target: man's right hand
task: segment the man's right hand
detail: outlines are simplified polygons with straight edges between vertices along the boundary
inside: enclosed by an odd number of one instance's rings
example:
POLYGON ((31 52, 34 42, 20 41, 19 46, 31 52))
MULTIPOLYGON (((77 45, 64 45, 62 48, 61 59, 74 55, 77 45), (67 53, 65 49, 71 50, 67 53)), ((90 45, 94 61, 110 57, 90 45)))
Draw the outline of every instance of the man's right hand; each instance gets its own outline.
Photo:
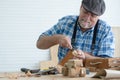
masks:
POLYGON ((65 47, 71 49, 72 49, 71 40, 69 37, 63 35, 59 38, 59 42, 58 42, 60 46, 65 47))

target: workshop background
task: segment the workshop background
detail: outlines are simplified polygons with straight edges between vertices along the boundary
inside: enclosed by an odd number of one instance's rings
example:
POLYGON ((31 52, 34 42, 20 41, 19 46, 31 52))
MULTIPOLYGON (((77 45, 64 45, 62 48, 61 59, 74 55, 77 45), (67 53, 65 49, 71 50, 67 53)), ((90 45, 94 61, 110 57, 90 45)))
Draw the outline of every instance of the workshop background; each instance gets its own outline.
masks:
MULTIPOLYGON (((36 42, 40 34, 45 31, 51 27, 62 17, 68 15, 78 15, 81 2, 81 0, 0 0, 0 72, 7 72, 20 71, 20 68, 24 67, 28 68, 33 69, 39 68, 39 65, 40 61, 50 60, 49 51, 49 49, 45 50, 41 50, 36 47, 36 42)), ((120 0, 105 0, 106 4, 106 11, 105 13, 101 18, 106 21, 112 26, 120 26, 120 0)))

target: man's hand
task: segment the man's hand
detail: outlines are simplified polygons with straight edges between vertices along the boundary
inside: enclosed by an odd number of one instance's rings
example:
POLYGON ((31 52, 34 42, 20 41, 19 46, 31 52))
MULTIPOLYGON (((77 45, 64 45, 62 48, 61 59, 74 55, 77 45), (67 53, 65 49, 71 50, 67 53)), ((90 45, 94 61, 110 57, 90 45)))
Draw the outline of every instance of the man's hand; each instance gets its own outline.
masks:
POLYGON ((76 55, 75 53, 74 56, 74 58, 81 59, 90 58, 88 59, 92 58, 91 59, 95 58, 99 58, 101 57, 96 57, 92 55, 93 54, 86 52, 81 51, 83 50, 75 50, 76 55))
POLYGON ((71 49, 72 49, 71 40, 69 37, 63 35, 63 37, 62 35, 60 39, 59 37, 59 45, 63 47, 65 47, 71 49))
POLYGON ((85 55, 83 51, 81 50, 76 50, 75 55, 74 53, 74 58, 81 59, 85 59, 85 55))

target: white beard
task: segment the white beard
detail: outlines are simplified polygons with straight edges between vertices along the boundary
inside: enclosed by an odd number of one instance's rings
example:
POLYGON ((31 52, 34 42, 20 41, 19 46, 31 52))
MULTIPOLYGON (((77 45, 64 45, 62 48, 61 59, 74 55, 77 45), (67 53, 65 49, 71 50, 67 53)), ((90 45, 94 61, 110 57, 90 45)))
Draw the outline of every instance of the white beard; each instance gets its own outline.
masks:
POLYGON ((82 20, 79 21, 79 25, 83 28, 88 29, 88 28, 92 28, 92 25, 91 27, 90 22, 86 22, 86 21, 82 19, 82 20))

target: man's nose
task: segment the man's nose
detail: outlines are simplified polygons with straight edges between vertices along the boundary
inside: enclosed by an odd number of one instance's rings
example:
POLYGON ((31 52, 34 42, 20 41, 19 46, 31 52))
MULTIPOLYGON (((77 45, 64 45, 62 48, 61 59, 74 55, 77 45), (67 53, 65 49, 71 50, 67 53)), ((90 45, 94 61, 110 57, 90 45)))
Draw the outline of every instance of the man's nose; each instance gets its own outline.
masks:
POLYGON ((90 21, 91 15, 89 12, 86 16, 86 20, 89 21, 90 21))

